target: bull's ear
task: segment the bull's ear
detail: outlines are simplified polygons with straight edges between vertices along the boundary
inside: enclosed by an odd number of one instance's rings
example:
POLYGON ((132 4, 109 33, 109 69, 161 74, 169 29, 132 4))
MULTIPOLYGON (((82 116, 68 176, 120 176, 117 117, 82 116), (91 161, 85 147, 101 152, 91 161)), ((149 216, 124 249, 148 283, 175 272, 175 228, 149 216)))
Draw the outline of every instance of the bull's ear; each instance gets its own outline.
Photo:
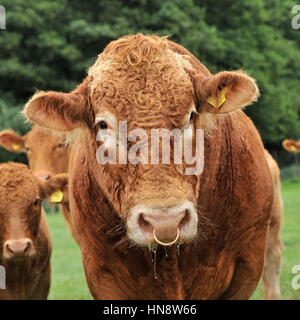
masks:
POLYGON ((79 127, 85 126, 89 123, 88 104, 88 90, 87 79, 85 79, 75 90, 70 93, 54 92, 55 91, 45 92, 39 92, 34 95, 25 106, 24 111, 25 117, 32 122, 40 126, 60 131, 70 131, 79 127))
POLYGON ((300 152, 300 140, 297 142, 293 140, 289 139, 285 139, 282 143, 283 146, 285 150, 287 150, 289 152, 300 152))
POLYGON ((259 91, 254 79, 249 76, 243 71, 224 71, 217 74, 209 76, 205 78, 195 78, 194 81, 195 94, 198 108, 198 112, 225 113, 233 111, 244 107, 257 100, 259 95, 259 91))
POLYGON ((47 200, 52 203, 68 203, 69 201, 68 190, 68 174, 63 173, 65 174, 59 174, 52 177, 48 180, 46 181, 39 181, 40 189, 40 197, 43 199, 47 200))
POLYGON ((18 153, 22 152, 25 152, 25 138, 19 135, 12 130, 4 130, 0 132, 0 145, 1 145, 9 151, 18 153))

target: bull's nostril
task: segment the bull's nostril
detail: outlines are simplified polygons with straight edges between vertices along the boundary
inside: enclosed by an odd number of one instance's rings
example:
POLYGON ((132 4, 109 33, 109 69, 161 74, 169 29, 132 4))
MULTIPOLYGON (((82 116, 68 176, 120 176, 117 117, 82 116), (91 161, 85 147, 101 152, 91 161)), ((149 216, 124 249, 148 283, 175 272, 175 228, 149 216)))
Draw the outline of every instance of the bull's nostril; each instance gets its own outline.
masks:
POLYGON ((6 249, 12 254, 14 254, 14 251, 10 248, 9 244, 6 244, 6 249))
POLYGON ((189 210, 185 210, 185 214, 182 219, 179 225, 179 229, 181 229, 185 227, 187 224, 188 226, 188 224, 190 220, 191 219, 189 210))
POLYGON ((143 232, 150 233, 154 232, 153 231, 153 226, 145 220, 143 214, 140 214, 138 219, 138 223, 140 228, 143 232))
POLYGON ((25 252, 26 254, 27 250, 28 252, 31 246, 31 244, 32 243, 28 242, 24 250, 24 254, 25 252))

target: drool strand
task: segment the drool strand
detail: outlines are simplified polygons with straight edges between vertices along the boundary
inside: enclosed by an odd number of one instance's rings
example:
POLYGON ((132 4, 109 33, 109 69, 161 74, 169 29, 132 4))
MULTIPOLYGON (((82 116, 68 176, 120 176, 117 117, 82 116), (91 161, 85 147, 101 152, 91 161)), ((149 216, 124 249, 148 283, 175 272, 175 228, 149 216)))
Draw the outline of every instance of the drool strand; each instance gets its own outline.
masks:
POLYGON ((164 246, 165 256, 168 257, 167 249, 166 246, 164 246))

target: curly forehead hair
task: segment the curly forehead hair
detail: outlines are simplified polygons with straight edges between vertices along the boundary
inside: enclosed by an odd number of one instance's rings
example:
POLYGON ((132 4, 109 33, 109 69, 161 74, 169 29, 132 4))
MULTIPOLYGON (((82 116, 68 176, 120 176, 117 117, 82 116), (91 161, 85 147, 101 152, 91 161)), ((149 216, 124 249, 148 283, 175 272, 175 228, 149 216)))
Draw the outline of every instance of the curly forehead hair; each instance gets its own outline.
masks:
POLYGON ((116 113, 127 118, 143 119, 144 126, 161 126, 167 116, 170 120, 172 125, 177 126, 181 123, 183 115, 186 113, 193 103, 193 90, 189 72, 192 68, 190 64, 188 56, 178 54, 168 47, 167 37, 147 36, 139 34, 134 36, 127 36, 110 43, 99 57, 97 61, 89 70, 90 84, 90 91, 94 105, 100 105, 104 97, 110 105, 114 106, 116 113), (131 115, 133 106, 135 115, 131 115))
POLYGON ((9 162, 0 165, 0 177, 1 175, 0 184, 0 196, 1 202, 0 206, 9 202, 10 203, 22 202, 24 198, 30 201, 30 200, 38 194, 38 185, 35 179, 30 170, 26 165, 17 163, 9 162))
POLYGON ((168 47, 167 36, 163 37, 159 37, 154 35, 145 36, 139 33, 139 34, 131 36, 126 36, 119 39, 110 43, 104 50, 103 54, 106 55, 112 54, 117 56, 121 59, 126 59, 130 65, 139 65, 143 62, 150 64, 155 60, 155 56, 163 54, 168 47))

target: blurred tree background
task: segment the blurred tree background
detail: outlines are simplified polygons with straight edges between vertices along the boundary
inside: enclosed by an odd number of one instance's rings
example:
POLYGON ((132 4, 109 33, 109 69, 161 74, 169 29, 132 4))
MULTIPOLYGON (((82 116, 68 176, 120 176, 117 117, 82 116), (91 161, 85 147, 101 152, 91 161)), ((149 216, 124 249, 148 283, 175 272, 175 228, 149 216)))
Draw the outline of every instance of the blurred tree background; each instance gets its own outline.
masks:
MULTIPOLYGON (((0 129, 12 128, 22 135, 30 128, 22 119, 19 112, 29 97, 37 90, 53 90, 68 91, 73 89, 85 76, 87 69, 95 60, 97 56, 110 41, 123 35, 140 32, 147 34, 170 35, 170 39, 176 41, 190 50, 212 71, 243 69, 256 79, 262 94, 257 105, 246 109, 246 113, 253 119, 261 134, 265 144, 282 166, 292 163, 293 157, 281 148, 281 141, 286 138, 300 139, 300 30, 293 30, 291 24, 292 15, 291 11, 296 2, 288 0, 213 0, 91 0, 87 1, 77 0, 0 0, 0 4, 6 8, 6 30, 0 30, 0 129)), ((11 154, 0 148, 0 161, 16 160, 24 162, 25 156, 11 154)))

